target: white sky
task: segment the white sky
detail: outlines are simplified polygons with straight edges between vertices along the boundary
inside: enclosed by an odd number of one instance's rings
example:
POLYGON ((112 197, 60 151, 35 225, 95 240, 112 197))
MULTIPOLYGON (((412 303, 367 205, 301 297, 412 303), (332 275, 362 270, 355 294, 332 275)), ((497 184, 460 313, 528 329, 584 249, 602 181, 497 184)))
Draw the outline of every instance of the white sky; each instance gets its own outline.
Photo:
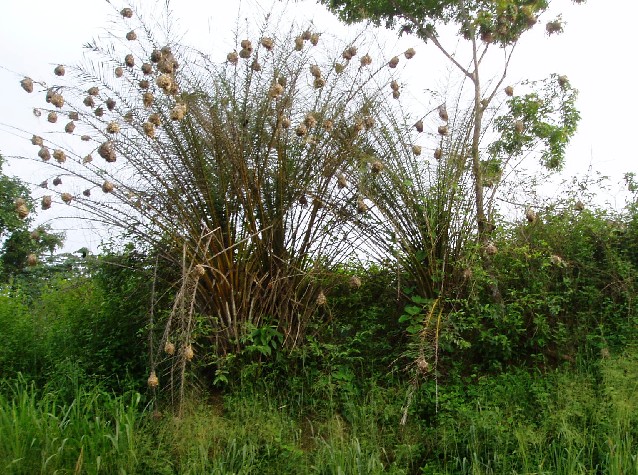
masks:
MULTIPOLYGON (((633 146, 636 122, 634 116, 638 106, 638 89, 632 86, 635 70, 632 34, 635 30, 634 22, 638 15, 638 2, 623 0, 589 0, 585 5, 575 6, 568 0, 553 0, 552 8, 563 13, 566 24, 565 34, 547 38, 542 27, 531 33, 517 48, 510 71, 511 84, 525 78, 540 79, 553 72, 565 74, 580 92, 578 105, 582 118, 578 132, 568 150, 564 177, 586 173, 589 168, 610 176, 615 184, 610 192, 600 196, 599 201, 620 208, 621 183, 623 172, 638 172, 638 154, 633 146)), ((83 44, 99 35, 108 24, 109 15, 113 10, 105 0, 4 0, 0 24, 0 150, 4 156, 33 154, 33 146, 8 128, 8 124, 33 133, 42 128, 30 110, 41 103, 41 97, 31 97, 21 90, 18 83, 24 75, 51 80, 54 64, 73 64, 81 59, 83 44)), ((241 2, 241 17, 256 16, 259 21, 273 0, 173 0, 171 4, 180 29, 187 32, 186 41, 222 61, 232 46, 233 31, 241 2)), ((417 55, 411 64, 414 74, 409 79, 417 101, 419 88, 434 87, 444 81, 447 65, 432 45, 424 45, 414 38, 403 38, 398 44, 395 33, 380 32, 390 48, 400 52, 410 45, 415 47, 417 55)), ((289 10, 303 27, 313 20, 315 30, 346 39, 362 28, 349 29, 340 25, 334 17, 310 0, 290 4, 289 10)), ((100 239, 88 230, 67 231, 67 250, 74 250, 84 245, 96 252, 100 239)), ((37 184, 45 172, 34 170, 32 162, 14 161, 4 171, 37 184)), ((452 51, 457 39, 451 36, 446 43, 452 51)), ((154 1, 141 0, 146 9, 154 1)), ((118 8, 126 5, 114 0, 118 8)))

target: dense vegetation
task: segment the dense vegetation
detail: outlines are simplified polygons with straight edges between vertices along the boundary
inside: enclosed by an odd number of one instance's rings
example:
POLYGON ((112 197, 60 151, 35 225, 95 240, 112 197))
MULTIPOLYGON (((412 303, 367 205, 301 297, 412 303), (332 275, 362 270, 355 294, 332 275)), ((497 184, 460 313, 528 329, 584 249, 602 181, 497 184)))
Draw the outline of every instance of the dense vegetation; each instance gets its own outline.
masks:
MULTIPOLYGON (((390 25, 406 21, 403 31, 432 42, 456 65, 474 92, 467 105, 462 86, 428 112, 402 109, 397 55, 385 59, 365 37, 340 45, 337 59, 315 30, 293 28, 284 36, 267 19, 252 42, 237 33, 237 47, 221 63, 158 34, 127 8, 120 10, 111 44, 89 44, 96 63, 54 68, 61 83, 46 89, 44 111, 52 125, 63 112, 71 120, 63 128, 71 145, 58 146, 56 133, 30 139, 56 178, 32 192, 17 179, 0 178, 0 220, 3 243, 0 296, 0 471, 13 474, 52 473, 316 473, 327 474, 638 473, 638 316, 634 302, 638 264, 638 216, 635 198, 620 214, 583 202, 595 192, 585 182, 556 201, 541 201, 534 193, 534 178, 524 182, 516 172, 530 155, 539 158, 541 174, 561 169, 567 144, 577 125, 576 94, 565 75, 503 88, 507 63, 520 36, 534 26, 548 2, 509 0, 497 3, 433 2, 417 17, 405 1, 364 10, 355 2, 328 2, 349 21, 363 17, 390 25), (44 212, 54 206, 73 206, 121 233, 98 253, 54 254, 63 237, 34 224, 32 212, 38 199, 44 212), (429 21, 458 22, 475 58, 469 71, 448 54, 429 21), (492 44, 506 50, 504 78, 486 85, 479 80, 479 65, 492 44), (514 208, 499 208, 500 197, 514 208)), ((25 77, 20 84, 27 93, 42 83, 25 77)), ((563 29, 555 20, 546 29, 551 35, 563 29)), ((417 53, 411 47, 401 54, 407 62, 417 53)), ((630 192, 637 192, 633 175, 626 176, 630 192)))
POLYGON ((148 311, 151 287, 144 255, 130 249, 83 260, 70 257, 65 265, 28 270, 1 291, 0 322, 3 329, 0 463, 6 473, 99 473, 350 473, 635 473, 638 435, 636 313, 633 307, 636 229, 632 212, 612 218, 602 211, 575 211, 563 207, 551 210, 534 224, 502 226, 492 276, 482 275, 477 268, 448 303, 441 327, 440 352, 436 371, 419 372, 412 326, 422 324, 414 302, 396 299, 396 270, 381 266, 335 269, 334 277, 344 283, 334 288, 330 306, 294 352, 283 351, 280 334, 271 326, 254 328, 242 351, 226 356, 224 366, 201 362, 191 369, 198 382, 190 388, 178 418, 168 393, 147 389, 148 311), (503 301, 493 304, 488 297, 496 275, 503 301), (361 276, 362 286, 355 290, 346 284, 352 275, 361 276))

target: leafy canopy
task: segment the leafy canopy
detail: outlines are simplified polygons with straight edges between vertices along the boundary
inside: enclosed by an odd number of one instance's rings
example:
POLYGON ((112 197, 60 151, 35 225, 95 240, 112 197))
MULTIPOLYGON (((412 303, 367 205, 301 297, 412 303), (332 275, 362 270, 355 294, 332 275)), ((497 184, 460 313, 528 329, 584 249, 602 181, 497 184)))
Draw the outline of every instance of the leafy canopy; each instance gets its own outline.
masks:
POLYGON ((532 27, 537 21, 537 16, 548 8, 548 0, 477 0, 471 1, 444 0, 319 0, 348 24, 363 21, 372 21, 376 26, 383 25, 387 28, 401 28, 402 32, 413 33, 425 40, 435 35, 435 25, 453 23, 460 25, 460 32, 467 40, 478 34, 484 40, 490 43, 494 42, 503 45, 510 44, 518 40, 521 34, 532 27))

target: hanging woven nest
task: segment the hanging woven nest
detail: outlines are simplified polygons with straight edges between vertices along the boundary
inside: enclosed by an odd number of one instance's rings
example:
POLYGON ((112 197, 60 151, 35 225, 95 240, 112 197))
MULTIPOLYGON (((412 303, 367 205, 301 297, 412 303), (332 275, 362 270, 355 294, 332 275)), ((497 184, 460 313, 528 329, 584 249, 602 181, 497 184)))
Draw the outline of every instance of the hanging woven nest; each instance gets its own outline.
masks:
POLYGON ((362 283, 361 279, 357 276, 352 276, 349 280, 349 285, 351 289, 358 289, 361 287, 362 283))
POLYGON ((183 353, 184 357, 187 361, 191 361, 192 360, 194 356, 194 352, 192 347, 189 343, 183 350, 183 353))
POLYGON ((245 49, 241 49, 239 53, 239 57, 243 59, 249 59, 252 53, 252 50, 245 49))
POLYGON ((27 261, 26 261, 28 266, 32 267, 37 265, 38 261, 36 254, 32 254, 34 253, 27 255, 27 261))
POLYGON ((514 90, 512 86, 507 86, 504 90, 506 95, 510 97, 512 97, 514 93, 514 90))
POLYGON ((65 68, 63 65, 59 65, 55 67, 54 72, 55 75, 60 77, 65 75, 65 68))
POLYGON ((159 385, 159 380, 157 376, 155 371, 151 371, 150 375, 147 381, 148 386, 150 389, 154 389, 158 387, 159 385))
POLYGON ((74 122, 72 120, 65 125, 65 132, 69 134, 71 134, 74 132, 75 128, 76 127, 74 122))
POLYGON ((61 194, 61 198, 64 203, 69 204, 72 202, 73 198, 73 197, 70 193, 66 192, 65 192, 61 194))
POLYGON ((54 178, 52 182, 54 186, 58 186, 62 184, 62 180, 59 176, 55 178, 54 178))
POLYGON ((342 54, 342 57, 348 61, 350 61, 357 53, 357 48, 353 45, 345 49, 342 54))
POLYGON ((134 32, 136 31, 130 30, 126 35, 126 39, 129 41, 135 41, 137 38, 137 34, 134 32))
POLYGON ((43 210, 47 210, 51 208, 52 203, 52 199, 51 195, 46 195, 42 197, 41 202, 41 207, 43 210))
POLYGON ((35 135, 33 135, 31 141, 31 142, 33 145, 42 146, 43 144, 43 138, 39 136, 35 135))
POLYGON ((301 51, 302 50, 304 45, 304 41, 302 37, 299 36, 295 38, 295 45, 294 49, 297 51, 301 51))
POLYGON ((150 82, 148 80, 144 79, 142 80, 140 80, 138 84, 138 87, 143 90, 147 90, 150 86, 150 82))
POLYGON ((389 61, 388 66, 391 68, 396 68, 400 61, 398 56, 395 56, 389 61))
POLYGON ((340 63, 335 63, 334 65, 334 69, 337 74, 341 74, 343 73, 345 69, 345 65, 344 65, 340 63))
POLYGON ((56 123, 58 118, 57 114, 56 113, 52 111, 53 112, 49 112, 47 116, 47 121, 51 123, 56 123))
POLYGON ((107 108, 109 111, 113 111, 114 110, 116 106, 116 102, 114 99, 110 98, 108 98, 105 103, 107 108))
POLYGON ((313 114, 309 112, 304 119, 304 124, 307 128, 311 128, 317 125, 317 121, 313 114))
POLYGON ((164 346, 164 352, 171 356, 175 354, 175 346, 173 342, 167 341, 164 346))
POLYGON ((357 213, 362 214, 367 212, 369 208, 368 207, 363 198, 359 198, 357 201, 357 213))
POLYGON ((442 157, 442 155, 443 153, 441 148, 436 148, 433 155, 436 160, 440 160, 442 157))
POLYGON ((110 193, 113 191, 115 187, 113 183, 107 180, 102 185, 102 191, 105 193, 110 193))
POLYGON ((414 124, 415 129, 420 133, 423 132, 424 128, 423 122, 421 119, 414 124))
POLYGON ((98 149, 98 154, 108 162, 111 163, 116 161, 116 156, 113 142, 109 140, 100 145, 98 149))
POLYGON ((173 80, 171 76, 167 74, 162 74, 156 78, 156 85, 166 93, 169 91, 172 84, 173 80))
POLYGON ((45 180, 39 184, 40 188, 48 189, 48 180, 45 180))
POLYGON ((115 68, 114 73, 117 78, 121 78, 122 77, 124 72, 123 68, 118 66, 118 67, 115 68))
POLYGON ((36 117, 40 117, 42 114, 41 110, 37 108, 33 108, 33 115, 36 117))
POLYGON ((152 105, 154 101, 154 97, 152 93, 150 92, 145 92, 142 96, 144 108, 148 108, 152 105))
POLYGON ((291 121, 289 118, 285 117, 283 119, 282 117, 281 124, 282 128, 287 129, 291 126, 291 121))
POLYGON ((179 121, 183 120, 187 111, 187 107, 186 104, 180 103, 175 105, 171 111, 170 116, 171 120, 175 121, 179 121))
POLYGON ((398 91, 400 88, 399 84, 396 80, 392 80, 390 84, 391 89, 394 91, 398 91))
POLYGON ((493 242, 489 242, 485 247, 484 249, 486 253, 486 254, 491 256, 496 254, 499 251, 493 242))
POLYGON ((83 189, 82 195, 86 197, 90 197, 91 193, 91 190, 89 189, 85 189, 84 191, 83 189))
POLYGON ((273 39, 268 37, 265 37, 261 39, 261 44, 267 51, 271 51, 274 47, 274 41, 273 39))
POLYGON ((400 97, 400 91, 398 90, 393 90, 392 95, 393 98, 395 99, 399 99, 400 97))
POLYGON ((316 300, 316 305, 319 306, 323 306, 327 304, 327 299, 323 291, 324 290, 320 290, 316 300))
POLYGON ((579 211, 579 212, 584 210, 585 208, 585 206, 583 202, 579 200, 578 200, 574 206, 574 210, 579 211))
POLYGON ((412 151, 415 156, 417 156, 421 155, 422 151, 422 150, 421 146, 417 145, 413 145, 412 147, 412 151))
POLYGON ((120 132, 120 128, 119 124, 113 121, 112 121, 108 123, 106 128, 106 132, 110 134, 116 134, 120 132))
POLYGON ((449 131, 447 125, 443 125, 438 127, 438 134, 442 136, 447 136, 449 131))
POLYGON ((537 218, 536 214, 531 208, 527 208, 525 214, 526 218, 529 223, 533 223, 535 222, 537 218))
POLYGON ((310 65, 310 71, 313 77, 317 78, 322 77, 322 73, 320 68, 316 65, 310 65))
POLYGON ((133 10, 130 8, 123 8, 120 12, 121 16, 125 18, 132 18, 133 14, 133 10))
POLYGON ((263 69, 262 68, 260 64, 257 60, 255 58, 251 64, 251 70, 255 72, 259 72, 263 69))
POLYGON ((251 41, 247 39, 245 39, 240 42, 240 46, 243 50, 244 49, 248 50, 252 52, 253 49, 251 41))
POLYGON ((524 125, 523 121, 519 120, 516 120, 514 125, 515 127, 516 132, 520 134, 524 131, 524 125))
POLYGON ((306 135, 308 131, 306 126, 304 124, 300 124, 295 130, 295 132, 298 137, 302 137, 306 135))
POLYGON ((68 113, 68 118, 73 121, 78 120, 79 120, 79 113, 75 111, 72 111, 68 113))
POLYGON ((83 135, 80 137, 81 141, 83 141, 87 142, 91 140, 91 137, 88 135, 83 135))
POLYGON ((341 189, 346 188, 348 184, 345 176, 343 173, 339 173, 337 176, 337 185, 339 189, 341 189))
POLYGON ((155 132, 156 132, 155 128, 155 124, 154 124, 150 122, 145 122, 143 125, 143 129, 146 136, 152 139, 155 138, 155 132))
POLYGON ((320 38, 320 34, 318 33, 312 33, 310 37, 310 42, 313 46, 317 46, 318 43, 320 38))
POLYGON ((413 58, 415 56, 416 52, 414 48, 408 48, 404 53, 405 58, 409 60, 413 58))
POLYGON ((319 89, 324 87, 326 83, 325 79, 321 77, 314 79, 313 85, 315 89, 319 89))
POLYGON ((104 114, 104 109, 101 107, 97 107, 94 111, 94 115, 97 117, 102 117, 104 114))
POLYGON ((374 161, 371 166, 371 170, 373 174, 378 174, 383 170, 385 166, 384 165, 381 161, 374 161))
POLYGON ((91 108, 95 106, 95 102, 93 97, 89 95, 84 98, 83 103, 86 107, 90 107, 91 108))
POLYGON ((126 66, 130 68, 134 67, 135 63, 135 60, 133 55, 131 54, 127 54, 124 61, 126 66))
POLYGON ((368 54, 366 54, 360 58, 360 63, 361 67, 366 67, 372 64, 372 57, 368 54))
POLYGON ((23 89, 24 90, 28 93, 32 93, 33 91, 33 81, 30 77, 26 77, 20 81, 20 84, 23 89))
POLYGON ((564 89, 569 85, 569 81, 567 76, 565 75, 560 75, 559 77, 558 75, 558 80, 559 86, 563 89, 564 89))
POLYGON ((149 114, 148 121, 149 122, 157 127, 159 127, 161 124, 161 117, 158 113, 154 113, 150 115, 149 114))
POLYGON ((50 160, 51 156, 49 149, 45 146, 42 146, 39 151, 38 154, 38 155, 43 161, 47 161, 50 160))
POLYGON ((87 154, 83 159, 83 163, 91 163, 93 160, 93 158, 91 154, 87 154))
POLYGON ((63 97, 62 95, 58 93, 53 93, 50 99, 50 103, 53 105, 58 108, 62 108, 63 107, 65 102, 63 97))
POLYGON ((24 219, 28 216, 30 211, 25 203, 20 203, 22 204, 17 204, 15 208, 16 212, 17 215, 19 219, 24 219))
POLYGON ((53 156, 56 161, 61 164, 65 162, 67 157, 63 151, 59 149, 57 149, 53 151, 53 156))
POLYGON ((271 99, 273 99, 277 98, 282 95, 284 91, 284 87, 278 83, 273 83, 275 84, 272 84, 269 90, 268 94, 271 99))
POLYGON ((442 121, 447 122, 448 122, 449 118, 446 106, 447 105, 443 104, 438 107, 438 111, 439 117, 442 121))

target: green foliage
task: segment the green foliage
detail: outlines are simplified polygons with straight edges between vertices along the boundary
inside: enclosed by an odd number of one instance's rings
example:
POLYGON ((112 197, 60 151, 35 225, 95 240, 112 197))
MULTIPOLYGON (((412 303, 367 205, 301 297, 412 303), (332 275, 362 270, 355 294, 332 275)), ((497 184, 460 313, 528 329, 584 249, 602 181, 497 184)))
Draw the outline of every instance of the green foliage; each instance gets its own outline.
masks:
POLYGON ((564 162, 565 148, 576 130, 580 115, 575 106, 577 91, 570 86, 569 82, 565 77, 554 74, 544 82, 529 81, 522 84, 537 87, 541 90, 513 97, 507 101, 508 113, 494 118, 494 128, 501 136, 488 147, 491 157, 505 159, 516 158, 538 148, 539 141, 542 145, 540 162, 543 166, 550 170, 560 170, 564 162))
POLYGON ((521 35, 535 24, 537 15, 543 12, 548 6, 547 0, 501 0, 497 2, 485 0, 476 0, 464 2, 453 0, 427 0, 416 3, 409 0, 399 0, 390 2, 381 0, 322 0, 322 2, 343 20, 350 23, 371 19, 376 25, 383 24, 388 28, 401 27, 403 32, 414 33, 426 40, 435 32, 434 28, 437 23, 457 23, 461 28, 461 33, 467 38, 478 34, 484 39, 504 45, 514 43, 521 35))
POLYGON ((623 225, 604 212, 596 211, 549 208, 532 222, 503 228, 495 242, 498 252, 492 259, 492 271, 489 275, 477 267, 464 285, 467 297, 450 301, 450 333, 442 335, 447 349, 458 348, 460 342, 465 342, 469 361, 484 368, 499 368, 508 363, 529 361, 532 357, 552 362, 573 361, 579 349, 587 349, 595 353, 609 346, 621 346, 635 337, 636 315, 633 306, 636 267, 627 257, 634 245, 628 243, 623 225), (499 289, 500 300, 494 299, 494 287, 499 289))
POLYGON ((40 473, 140 473, 144 471, 144 459, 150 459, 151 449, 148 436, 140 431, 143 414, 140 405, 141 396, 136 393, 115 397, 98 387, 78 386, 69 402, 59 397, 58 388, 50 386, 41 392, 21 378, 13 382, 0 381, 0 466, 3 473, 14 475, 40 473))

